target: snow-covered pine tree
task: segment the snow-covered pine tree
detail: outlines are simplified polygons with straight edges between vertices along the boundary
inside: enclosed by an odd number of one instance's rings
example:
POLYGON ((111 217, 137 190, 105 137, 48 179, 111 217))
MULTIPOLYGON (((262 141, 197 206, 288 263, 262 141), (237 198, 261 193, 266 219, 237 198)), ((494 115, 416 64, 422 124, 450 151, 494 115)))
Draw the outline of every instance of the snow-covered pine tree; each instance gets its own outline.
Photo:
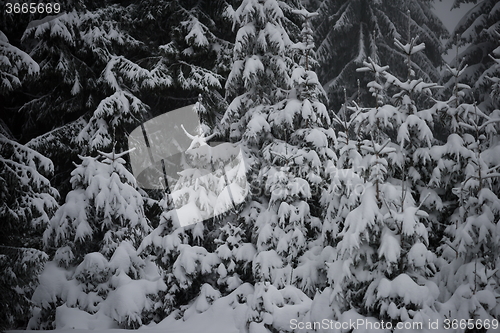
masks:
POLYGON ((57 211, 44 235, 44 241, 47 246, 69 246, 70 250, 67 255, 71 260, 60 258, 56 260, 69 264, 76 262, 80 262, 86 253, 99 252, 109 259, 121 241, 129 238, 136 247, 150 228, 147 220, 144 216, 144 201, 141 194, 138 190, 133 176, 125 167, 125 161, 122 156, 128 152, 118 153, 113 152, 109 153, 99 153, 100 157, 81 157, 82 162, 73 170, 71 182, 73 189, 67 196, 65 202, 57 211))
POLYGON ((364 62, 364 67, 357 69, 361 72, 370 71, 376 79, 368 83, 369 90, 375 98, 375 107, 368 109, 361 108, 357 105, 350 107, 346 96, 340 115, 334 114, 334 123, 338 126, 337 139, 335 143, 335 150, 338 155, 338 160, 330 162, 327 168, 329 183, 322 196, 321 203, 325 210, 323 214, 324 221, 322 233, 325 245, 336 245, 339 240, 338 235, 343 228, 343 224, 347 214, 359 205, 359 197, 363 191, 366 168, 363 161, 364 152, 361 148, 363 137, 363 127, 359 127, 360 123, 367 123, 369 129, 366 134, 377 142, 381 142, 388 138, 380 128, 379 120, 375 120, 383 113, 387 113, 384 120, 388 121, 395 108, 385 104, 383 82, 388 66, 382 67, 378 65, 370 58, 364 62))
MULTIPOLYGON (((390 228, 399 234, 401 247, 401 258, 399 262, 399 274, 391 282, 396 290, 396 280, 402 280, 410 278, 406 283, 415 282, 408 285, 408 293, 413 287, 421 292, 423 297, 397 304, 398 311, 386 298, 379 296, 386 292, 381 292, 383 279, 379 284, 377 297, 387 316, 393 320, 399 316, 399 320, 411 320, 416 321, 429 319, 436 315, 433 309, 433 303, 436 297, 437 287, 431 280, 435 270, 435 255, 429 250, 435 247, 429 240, 429 232, 431 227, 428 222, 428 213, 420 208, 432 206, 434 197, 428 200, 431 193, 426 190, 429 186, 430 164, 429 154, 432 144, 436 142, 432 130, 436 113, 435 109, 429 109, 419 110, 418 105, 424 105, 432 94, 430 90, 438 86, 434 83, 426 83, 422 78, 416 79, 413 58, 427 46, 423 43, 417 45, 416 38, 409 37, 409 42, 404 45, 396 39, 395 43, 397 47, 406 57, 407 75, 406 82, 402 82, 390 74, 385 76, 388 83, 400 91, 392 97, 393 101, 398 109, 396 116, 397 120, 391 127, 397 131, 396 145, 392 146, 394 150, 388 157, 391 164, 397 166, 391 176, 399 179, 400 195, 396 196, 397 201, 388 197, 395 190, 390 190, 386 193, 385 204, 388 211, 385 216, 387 220, 395 223, 396 229, 390 228), (410 311, 413 305, 417 305, 418 311, 410 311), (421 204, 417 206, 414 198, 419 200, 421 204), (417 103, 418 98, 422 103, 417 103)), ((401 296, 401 291, 393 290, 384 297, 401 296)), ((390 188, 396 184, 392 181, 386 186, 390 188)), ((381 250, 384 246, 382 239, 381 250)))
MULTIPOLYGON (((441 293, 438 308, 441 314, 449 319, 458 318, 480 320, 487 323, 498 317, 500 309, 498 303, 500 278, 496 272, 498 268, 498 228, 500 201, 497 194, 499 185, 498 135, 500 127, 500 114, 497 109, 487 115, 476 103, 468 104, 463 101, 466 94, 461 90, 471 88, 458 82, 459 76, 468 72, 465 66, 459 71, 453 68, 448 68, 455 80, 455 94, 451 97, 449 102, 440 106, 452 131, 445 145, 434 147, 431 156, 438 162, 432 177, 448 190, 447 196, 443 198, 443 202, 453 196, 456 201, 445 231, 445 235, 440 248, 441 252, 440 271, 436 277, 440 284, 441 293)), ((488 77, 493 83, 491 98, 496 92, 497 77, 488 77)), ((492 68, 491 74, 498 69, 492 68)))
MULTIPOLYGON (((274 198, 273 191, 270 191, 273 205, 279 206, 277 212, 279 220, 277 231, 281 228, 287 235, 278 242, 279 253, 286 258, 285 262, 292 268, 292 285, 298 287, 311 298, 317 288, 321 288, 326 280, 326 276, 321 276, 324 271, 324 261, 319 257, 324 245, 321 241, 321 227, 322 207, 320 203, 328 175, 326 171, 330 164, 337 157, 331 148, 336 140, 336 135, 331 127, 331 120, 322 101, 327 100, 313 67, 316 63, 310 20, 314 15, 302 9, 294 12, 303 16, 302 43, 297 43, 294 48, 300 51, 300 66, 296 66, 292 73, 291 88, 288 98, 273 109, 269 117, 275 141, 266 148, 264 157, 269 165, 264 168, 264 174, 280 171, 289 176, 289 181, 281 188, 282 196, 274 198), (300 188, 307 191, 301 194, 294 193, 293 188, 300 188), (307 187, 311 191, 308 199, 307 187), (302 242, 308 246, 303 250, 302 242)), ((280 180, 277 176, 274 181, 269 177, 267 186, 279 188, 280 180)))
POLYGON ((141 256, 150 258, 161 272, 162 279, 166 286, 165 291, 158 294, 162 303, 161 310, 164 315, 168 315, 175 310, 179 311, 176 317, 181 318, 189 307, 188 304, 193 301, 195 297, 199 295, 203 283, 214 279, 216 270, 221 261, 217 254, 208 252, 205 247, 210 248, 210 237, 206 237, 206 231, 203 223, 197 223, 192 226, 184 228, 179 228, 180 226, 172 197, 166 193, 164 198, 160 203, 163 209, 159 224, 150 234, 146 236, 139 247, 138 252, 141 256))
POLYGON ((145 42, 155 59, 159 59, 168 68, 173 84, 169 87, 169 94, 159 94, 149 95, 149 103, 152 107, 151 111, 154 115, 165 112, 164 105, 168 105, 172 109, 193 103, 199 94, 203 94, 205 107, 200 114, 201 122, 213 129, 205 133, 211 132, 219 125, 223 112, 227 106, 224 97, 223 89, 224 79, 231 69, 230 64, 234 37, 234 33, 230 29, 230 23, 225 12, 227 5, 226 0, 219 0, 207 2, 185 1, 143 1, 133 5, 132 14, 134 22, 131 26, 131 32, 141 40, 145 42))
MULTIPOLYGON (((58 206, 57 202, 58 192, 52 187, 48 177, 54 172, 54 166, 48 158, 24 145, 17 142, 5 123, 0 118, 0 217, 2 224, 0 242, 0 282, 1 288, 0 305, 0 330, 21 327, 25 325, 31 309, 30 298, 37 281, 37 276, 48 256, 41 250, 41 238, 43 229, 47 226, 51 217, 58 206)), ((5 35, 0 31, 0 92, 5 99, 16 89, 20 87, 27 76, 38 74, 39 67, 29 55, 11 44, 5 35)))
MULTIPOLYGON (((454 29, 452 36, 445 47, 450 50, 454 47, 466 47, 451 64, 454 68, 459 68, 462 61, 469 65, 463 75, 463 82, 472 88, 465 96, 467 102, 472 104, 474 101, 478 101, 478 106, 487 113, 498 107, 498 99, 492 99, 489 95, 489 90, 491 83, 488 78, 495 76, 495 63, 490 56, 494 50, 500 46, 498 34, 500 33, 500 4, 495 0, 478 0, 474 1, 456 0, 453 7, 458 7, 461 3, 470 2, 475 3, 475 6, 467 12, 454 29)), ((443 78, 448 88, 453 87, 453 76, 447 76, 443 78)))
POLYGON ((488 116, 476 105, 462 105, 458 108, 461 112, 459 127, 464 133, 460 136, 455 133, 451 134, 447 143, 443 148, 456 156, 457 166, 462 172, 453 191, 458 199, 457 207, 451 216, 441 248, 443 260, 438 278, 441 283, 441 293, 439 311, 447 318, 473 319, 485 322, 498 318, 500 311, 497 299, 500 294, 500 278, 497 272, 499 263, 498 258, 499 239, 497 226, 500 218, 500 200, 497 195, 499 178, 497 153, 498 149, 498 136, 500 117, 497 112, 492 113, 492 117, 488 116))
POLYGON ((31 304, 29 300, 37 281, 37 276, 48 256, 42 250, 41 237, 43 231, 57 207, 58 192, 53 188, 47 178, 53 171, 53 166, 51 161, 39 153, 15 141, 6 127, 0 123, 0 217, 2 221, 2 229, 0 240, 0 266, 1 270, 0 279, 2 289, 0 302, 1 306, 0 329, 15 328, 25 325, 27 318, 30 314, 31 304))
POLYGON ((486 78, 492 83, 490 92, 490 96, 492 103, 493 108, 497 110, 500 109, 500 101, 499 103, 500 97, 500 29, 497 33, 498 47, 493 50, 490 56, 494 63, 485 73, 486 78))
POLYGON ((442 63, 441 54, 442 47, 440 39, 448 36, 448 32, 439 19, 432 11, 432 2, 427 0, 409 1, 383 1, 351 0, 347 1, 335 0, 326 0, 316 3, 312 9, 318 12, 319 16, 314 22, 316 38, 318 60, 320 65, 318 75, 330 98, 330 106, 336 109, 342 104, 344 97, 343 88, 345 87, 351 99, 359 99, 365 103, 370 100, 369 95, 364 89, 360 91, 363 96, 355 97, 357 90, 357 79, 361 80, 361 86, 366 86, 365 76, 354 74, 357 67, 361 66, 366 57, 370 57, 379 64, 381 58, 391 69, 395 76, 403 77, 407 68, 402 63, 405 56, 399 49, 395 48, 393 42, 394 38, 406 38, 408 34, 421 36, 421 40, 426 44, 426 51, 413 58, 417 75, 427 81, 436 82, 439 78, 437 67, 442 63), (411 10, 412 16, 408 15, 407 10, 411 10), (409 22, 411 31, 407 30, 409 22))
MULTIPOLYGON (((265 184, 258 171, 262 164, 262 149, 265 143, 272 142, 271 129, 268 119, 272 105, 284 99, 289 88, 292 61, 291 54, 292 41, 283 26, 284 14, 278 3, 272 0, 263 2, 251 0, 244 0, 236 10, 229 8, 237 32, 233 57, 234 65, 226 83, 226 98, 231 102, 223 118, 223 126, 229 133, 229 137, 234 141, 239 141, 244 152, 248 157, 249 177, 252 181, 252 200, 243 208, 238 221, 254 245, 244 243, 237 248, 225 243, 219 244, 217 252, 225 258, 224 249, 231 249, 232 255, 237 258, 241 248, 256 246, 258 253, 253 256, 240 256, 241 259, 250 261, 256 283, 261 284, 267 281, 275 280, 277 270, 281 269, 282 261, 276 252, 277 238, 272 236, 273 228, 277 223, 276 211, 266 211, 269 200, 260 190, 265 184), (268 236, 274 239, 268 242, 268 236)), ((281 275, 281 282, 276 281, 278 286, 282 285, 285 278, 292 278, 290 274, 281 275)), ((267 156, 272 159, 277 158, 268 149, 267 156)), ((231 267, 224 267, 226 272, 232 272, 231 267)), ((274 179, 277 173, 268 179, 274 179)), ((287 182, 288 176, 282 179, 287 182)), ((243 267, 249 264, 240 263, 243 267)), ((269 182, 269 185, 278 186, 269 182)))
POLYGON ((29 91, 33 93, 34 98, 20 107, 20 112, 25 115, 24 131, 34 132, 30 138, 37 134, 41 134, 75 120, 87 113, 89 109, 95 109, 99 103, 106 95, 100 77, 108 62, 116 52, 125 45, 130 49, 137 48, 140 43, 118 28, 117 18, 126 14, 117 6, 98 9, 94 11, 86 10, 72 10, 51 19, 34 22, 26 30, 23 37, 24 42, 33 46, 29 49, 35 60, 43 64, 39 78, 30 84, 29 91))
MULTIPOLYGON (((465 180, 464 169, 472 155, 471 151, 464 148, 465 141, 470 141, 469 135, 460 124, 464 121, 468 122, 473 113, 474 105, 465 103, 464 98, 470 87, 460 81, 463 73, 467 70, 467 66, 462 63, 459 68, 453 68, 446 64, 447 71, 453 76, 453 86, 452 93, 448 99, 443 101, 436 100, 428 111, 434 120, 434 132, 436 139, 430 150, 426 153, 429 168, 425 179, 426 185, 421 185, 421 195, 428 198, 423 205, 429 213, 430 226, 432 227, 431 240, 435 253, 439 252, 438 247, 442 245, 445 228, 453 212, 459 204, 453 190, 461 182, 465 180)), ((445 88, 445 93, 450 91, 445 88)))
MULTIPOLYGON (((223 97, 223 79, 230 70, 233 32, 228 29, 228 18, 225 14, 227 1, 194 2, 178 1, 143 1, 134 6, 134 21, 135 35, 147 37, 142 39, 155 54, 159 49, 158 58, 163 63, 172 79, 168 94, 163 93, 149 96, 152 115, 163 112, 157 105, 167 105, 171 108, 183 106, 189 101, 198 100, 195 109, 202 123, 201 130, 204 134, 216 133, 220 122, 221 114, 227 105, 223 97)), ((213 253, 208 253, 206 249, 214 250, 213 241, 217 235, 215 219, 205 220, 213 214, 215 198, 224 187, 220 186, 221 175, 213 173, 223 171, 212 164, 208 156, 202 156, 193 149, 186 155, 188 164, 177 182, 178 186, 173 189, 175 198, 168 194, 162 202, 163 210, 159 225, 142 243, 140 251, 143 256, 152 255, 163 272, 163 278, 168 287, 163 308, 166 314, 182 306, 182 312, 187 309, 187 305, 200 292, 202 285, 201 281, 211 280, 219 258, 213 253), (198 221, 206 221, 190 227, 179 229, 178 214, 187 214, 193 216, 198 214, 198 221), (199 193, 194 190, 204 189, 199 193)), ((201 133, 189 133, 193 135, 201 133)))
MULTIPOLYGON (((317 250, 307 253, 308 243, 320 237, 319 207, 308 204, 320 197, 324 179, 324 169, 328 160, 335 157, 329 146, 335 137, 333 131, 328 129, 330 119, 321 100, 325 97, 316 75, 311 69, 297 65, 301 62, 310 66, 315 62, 310 51, 311 31, 305 26, 303 30, 302 43, 293 43, 289 38, 295 29, 289 28, 292 21, 286 17, 310 16, 306 11, 293 11, 293 4, 279 3, 273 0, 265 1, 246 0, 232 13, 238 29, 233 59, 235 63, 226 84, 227 99, 232 100, 223 119, 223 123, 233 141, 239 141, 248 158, 251 170, 248 175, 253 182, 252 198, 243 208, 238 222, 254 245, 244 243, 230 244, 231 236, 218 246, 217 252, 222 255, 223 273, 238 271, 231 266, 245 267, 244 260, 251 260, 255 285, 254 294, 248 298, 249 310, 245 327, 251 332, 283 329, 279 324, 277 306, 282 308, 285 289, 294 294, 294 305, 305 304, 307 297, 297 296, 301 293, 294 285, 312 295, 317 279, 314 273, 317 250), (256 252, 253 257, 241 254, 244 247, 255 248, 256 252)), ((241 278, 240 274, 230 276, 241 278)))
POLYGON ((27 53, 12 45, 6 35, 0 30, 0 53, 2 56, 2 61, 0 64, 0 76, 1 80, 0 85, 0 91, 4 96, 21 86, 22 81, 27 76, 32 76, 39 73, 40 67, 27 53))
POLYGON ((148 321, 147 315, 155 310, 156 302, 149 295, 164 289, 163 281, 155 282, 158 278, 145 261, 137 256, 135 249, 150 230, 149 222, 144 214, 144 200, 136 185, 135 178, 125 167, 123 156, 128 152, 112 153, 100 153, 99 157, 81 157, 82 162, 76 166, 71 179, 73 190, 67 194, 65 202, 57 211, 44 233, 44 243, 49 250, 55 253, 51 263, 40 276, 41 282, 33 297, 41 311, 36 313, 30 325, 34 327, 52 327, 51 319, 55 308, 64 304, 69 307, 75 307, 93 314, 100 310, 123 326, 134 327, 148 321), (132 288, 131 283, 140 290, 134 293, 128 293, 124 291, 132 288), (51 275, 58 276, 59 281, 51 281, 51 275))
MULTIPOLYGON (((232 210, 243 201, 248 191, 246 184, 246 171, 240 149, 235 145, 228 143, 217 145, 212 147, 206 142, 216 135, 216 132, 207 137, 203 134, 193 135, 187 132, 181 123, 181 126, 185 133, 192 141, 182 160, 183 168, 176 183, 169 191, 175 207, 179 222, 182 227, 199 222, 203 222, 232 210)), ((195 105, 195 109, 202 107, 199 103, 195 105)))
POLYGON ((404 45, 395 39, 396 47, 405 55, 407 67, 404 83, 388 72, 388 67, 382 67, 369 57, 359 72, 371 72, 375 79, 367 84, 372 97, 372 107, 362 109, 358 104, 351 108, 351 119, 343 121, 344 133, 339 133, 339 161, 349 169, 333 168, 331 185, 325 193, 324 201, 327 205, 327 215, 325 221, 331 224, 330 229, 337 231, 333 261, 328 263, 328 277, 331 288, 324 289, 329 296, 335 319, 339 321, 355 312, 356 316, 375 317, 369 320, 397 322, 415 322, 426 321, 436 315, 433 308, 438 288, 430 279, 435 270, 435 257, 429 249, 429 237, 426 222, 427 213, 421 209, 426 198, 421 195, 426 163, 422 158, 429 149, 433 138, 431 130, 432 118, 428 111, 419 111, 414 100, 418 94, 429 91, 435 84, 424 83, 422 79, 416 79, 411 56, 425 48, 423 44, 416 45, 414 38, 404 45), (387 97, 386 85, 393 85, 397 92, 390 101, 387 97), (352 126, 356 136, 355 140, 349 138, 348 128, 352 126), (421 201, 420 205, 416 203, 415 197, 421 201))
MULTIPOLYGON (((224 293, 227 286, 231 291, 241 284, 241 280, 235 277, 227 279, 223 271, 224 267, 218 267, 222 257, 218 257, 218 253, 210 253, 206 250, 214 250, 214 238, 224 234, 225 227, 218 231, 222 218, 246 197, 246 177, 244 163, 241 159, 240 150, 237 146, 227 143, 209 147, 208 142, 216 133, 205 137, 203 128, 210 128, 203 123, 198 130, 202 133, 194 135, 186 131, 182 123, 180 126, 192 141, 181 161, 183 169, 175 183, 167 190, 161 203, 163 210, 159 226, 143 240, 139 251, 143 256, 152 255, 156 263, 162 271, 168 290, 165 296, 164 311, 168 313, 175 309, 181 309, 180 315, 189 308, 186 303, 191 302, 198 293, 213 287, 205 285, 201 291, 202 281, 212 281, 217 273, 218 283, 224 293), (229 280, 230 286, 225 285, 229 280)), ((204 108, 200 98, 194 106, 194 110, 204 108)), ((186 315, 191 315, 191 309, 186 315)))
POLYGON ((31 147, 43 152, 50 157, 58 160, 56 168, 57 178, 53 181, 65 192, 70 191, 64 186, 70 177, 71 164, 73 160, 77 160, 77 154, 96 153, 96 149, 111 151, 111 141, 115 140, 118 150, 124 150, 126 143, 125 134, 145 119, 148 108, 140 98, 150 91, 170 85, 171 81, 161 61, 146 63, 144 68, 135 62, 143 50, 143 43, 133 38, 124 28, 123 22, 130 18, 125 7, 92 4, 87 8, 74 9, 59 16, 31 23, 22 37, 34 58, 42 64, 40 74, 36 80, 32 80, 26 91, 31 98, 17 107, 23 127, 24 140, 35 139, 30 142, 31 147))

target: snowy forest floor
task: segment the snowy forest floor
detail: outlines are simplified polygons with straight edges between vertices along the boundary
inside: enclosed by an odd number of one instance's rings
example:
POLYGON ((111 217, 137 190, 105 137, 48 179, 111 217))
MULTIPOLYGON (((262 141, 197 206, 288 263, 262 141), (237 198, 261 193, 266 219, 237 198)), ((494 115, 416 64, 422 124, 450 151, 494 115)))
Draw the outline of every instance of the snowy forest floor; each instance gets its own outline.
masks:
MULTIPOLYGON (((177 310, 159 323, 141 326, 137 331, 147 333, 236 333, 241 332, 237 326, 238 318, 246 314, 246 308, 240 304, 234 308, 228 304, 228 298, 223 298, 214 302, 205 312, 199 313, 192 313, 186 320, 182 319, 176 319, 177 310)), ((6 333, 39 332, 38 333, 77 333, 88 332, 113 333, 132 332, 126 329, 112 328, 116 324, 108 317, 101 318, 96 315, 92 316, 85 312, 77 309, 64 307, 64 314, 56 319, 56 330, 14 330, 6 331, 6 333), (110 322, 114 323, 110 327, 110 322)))
MULTIPOLYGON (((149 326, 144 326, 137 330, 138 332, 151 333, 193 333, 197 332, 210 333, 238 333, 239 331, 236 327, 221 321, 222 318, 210 318, 213 320, 207 321, 200 321, 196 322, 192 320, 187 321, 177 320, 172 321, 167 319, 158 324, 149 326)), ((5 333, 21 333, 26 332, 49 333, 72 333, 95 332, 97 330, 82 329, 64 328, 66 329, 46 330, 39 330, 35 331, 29 330, 14 330, 8 331, 5 333)), ((115 333, 130 332, 130 330, 122 329, 98 329, 98 333, 115 333)))
MULTIPOLYGON (((235 323, 233 314, 227 313, 222 309, 219 311, 208 311, 190 318, 186 321, 181 319, 177 320, 171 315, 159 323, 140 327, 136 332, 153 333, 238 333, 239 331, 235 323)), ((64 328, 53 330, 39 330, 35 331, 29 330, 13 330, 5 332, 7 333, 21 333, 26 332, 49 333, 79 333, 88 332, 111 333, 120 333, 129 332, 131 330, 114 328, 105 329, 97 327, 93 329, 77 328, 67 326, 64 328)), ((77 320, 79 318, 67 318, 67 323, 71 322, 77 327, 81 324, 85 325, 85 323, 77 320)))

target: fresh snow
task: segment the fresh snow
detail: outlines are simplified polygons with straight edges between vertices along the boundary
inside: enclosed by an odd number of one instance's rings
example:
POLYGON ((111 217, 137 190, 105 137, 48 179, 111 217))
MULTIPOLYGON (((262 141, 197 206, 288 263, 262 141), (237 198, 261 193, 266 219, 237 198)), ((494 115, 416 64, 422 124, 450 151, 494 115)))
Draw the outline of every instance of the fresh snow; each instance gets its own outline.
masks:
MULTIPOLYGON (((400 35, 388 16, 380 16, 382 1, 374 0, 369 6, 379 30, 370 33, 357 21, 354 1, 340 5, 326 22, 332 32, 350 36, 354 26, 358 35, 351 65, 362 65, 356 72, 371 81, 363 88, 371 107, 347 85, 341 110, 329 110, 321 101, 328 100, 316 74, 307 67, 316 65, 312 33, 307 19, 321 15, 327 4, 315 13, 293 9, 291 3, 274 0, 242 0, 238 9, 227 8, 236 36, 234 46, 212 34, 210 14, 180 9, 178 30, 171 43, 159 47, 159 55, 139 64, 117 53, 113 44, 141 49, 142 45, 117 29, 118 22, 94 26, 99 14, 72 11, 28 27, 24 37, 38 49, 49 39, 67 46, 82 45, 85 52, 92 48, 101 62, 94 83, 76 71, 72 52, 56 54, 51 70, 66 77, 67 93, 77 101, 94 84, 105 93, 82 121, 74 129, 74 143, 83 155, 71 175, 71 188, 60 208, 48 177, 54 170, 51 160, 12 140, 0 121, 0 185, 16 179, 12 198, 4 191, 9 204, 1 203, 7 223, 28 221, 34 227, 44 227, 43 242, 53 259, 29 248, 19 261, 23 270, 39 257, 40 269, 32 289, 11 288, 20 295, 32 295, 33 312, 28 328, 55 326, 57 332, 121 332, 120 327, 135 327, 144 332, 268 333, 272 331, 289 332, 291 319, 379 322, 380 318, 408 322, 450 317, 492 319, 499 316, 498 258, 500 201, 498 193, 500 154, 497 129, 499 112, 463 102, 470 87, 457 79, 481 74, 478 84, 489 78, 498 89, 498 58, 487 71, 476 65, 447 69, 455 78, 455 90, 447 101, 437 101, 430 88, 441 88, 426 81, 424 43, 395 40, 406 80, 389 72, 389 67, 377 64, 382 54, 375 35, 388 25, 389 40, 400 35), (162 201, 147 197, 127 168, 126 151, 119 153, 98 151, 115 144, 115 130, 137 124, 149 115, 150 107, 139 99, 146 88, 152 96, 165 87, 212 94, 206 109, 200 97, 194 109, 200 117, 214 117, 212 124, 202 124, 198 135, 185 134, 192 140, 182 159, 183 169, 162 201), (205 56, 201 49, 223 51, 214 70, 188 60, 205 56), (209 146, 207 141, 217 135, 238 143, 209 146), (306 19, 300 37, 294 23, 293 14, 306 19), (215 109, 227 111, 213 116, 214 96, 221 99, 215 109), (222 74, 230 70, 222 97, 222 74), (422 99, 430 105, 422 110, 422 99), (5 178, 2 170, 13 170, 5 178), (448 129, 439 134, 439 125, 448 129)), ((0 31, 0 60, 3 89, 10 93, 23 84, 23 76, 47 71, 9 41, 0 31)), ((475 16, 462 38, 475 38, 474 29, 487 25, 488 15, 474 9, 475 16)), ((342 82, 340 76, 353 75, 354 69, 345 67, 332 82, 342 82)), ((418 15, 427 16, 425 8, 409 22, 419 29, 418 15)), ((426 40, 432 52, 432 31, 426 32, 426 40)), ((378 330, 358 329, 351 333, 374 332, 378 330)), ((55 131, 45 138, 60 139, 55 131)), ((32 143, 41 149, 43 138, 32 143)), ((498 13, 500 6, 495 4, 491 15, 498 13)), ((322 51, 336 50, 321 44, 322 51)), ((11 269, 6 275, 17 278, 11 269)))
MULTIPOLYGON (((175 312, 157 324, 152 324, 139 328, 137 332, 154 333, 191 333, 195 332, 216 333, 240 333, 240 323, 247 310, 247 306, 240 302, 253 292, 253 287, 248 284, 241 285, 228 296, 221 298, 217 291, 206 284, 202 287, 201 293, 202 297, 198 298, 184 313, 179 320, 179 311, 175 312)), ((37 331, 47 333, 51 332, 64 333, 80 333, 92 331, 103 333, 111 333, 132 332, 128 330, 118 329, 111 318, 100 311, 93 315, 83 311, 63 305, 57 309, 56 325, 58 325, 56 331, 37 331)), ((297 301, 296 297, 304 297, 296 290, 285 289, 277 293, 279 297, 286 297, 290 302, 297 301)), ((300 309, 295 306, 289 305, 280 312, 284 315, 294 317, 293 313, 300 309)), ((121 296, 131 300, 135 298, 136 293, 133 289, 122 290, 121 296)), ((300 312, 308 307, 302 304, 300 312)), ((7 331, 11 333, 20 333, 25 331, 7 331)), ((286 326, 287 322, 283 321, 282 326, 286 326)), ((120 299, 112 302, 124 301, 120 299)), ((121 305, 125 307, 127 303, 121 305)))

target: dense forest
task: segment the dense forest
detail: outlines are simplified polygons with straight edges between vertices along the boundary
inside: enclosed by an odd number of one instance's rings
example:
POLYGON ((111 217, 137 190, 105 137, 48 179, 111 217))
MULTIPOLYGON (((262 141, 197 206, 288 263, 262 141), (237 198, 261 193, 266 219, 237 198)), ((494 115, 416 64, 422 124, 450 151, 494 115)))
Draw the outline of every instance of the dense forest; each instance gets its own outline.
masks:
POLYGON ((170 318, 194 322, 213 309, 223 309, 242 333, 327 332, 363 332, 343 323, 360 321, 381 329, 365 332, 500 332, 500 2, 493 0, 455 0, 455 8, 466 2, 474 4, 450 34, 434 12, 432 0, 174 0, 112 1, 61 0, 57 3, 17 3, 2 1, 0 36, 0 329, 58 329, 78 317, 104 326, 134 329, 170 318), (154 142, 158 147, 181 144, 167 135, 176 132, 188 142, 171 177, 166 175, 164 159, 155 180, 159 186, 145 186, 133 164, 140 148, 131 146, 132 133, 141 129, 151 155, 145 124, 157 123, 174 110, 193 105, 185 110, 199 120, 194 129, 180 122, 164 120, 166 136, 154 142), (215 157, 224 148, 239 158, 215 157), (442 57, 447 50, 455 55, 448 64, 442 57), (328 319, 330 327, 314 326, 328 319))

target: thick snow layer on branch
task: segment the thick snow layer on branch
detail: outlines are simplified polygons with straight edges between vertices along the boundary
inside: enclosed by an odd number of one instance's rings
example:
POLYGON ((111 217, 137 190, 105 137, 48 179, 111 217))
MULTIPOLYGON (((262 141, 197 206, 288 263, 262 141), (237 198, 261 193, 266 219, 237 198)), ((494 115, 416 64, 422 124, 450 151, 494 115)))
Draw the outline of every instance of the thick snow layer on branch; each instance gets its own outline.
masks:
POLYGON ((418 285, 411 277, 406 274, 401 274, 391 281, 383 277, 380 281, 377 288, 377 298, 402 297, 404 304, 412 304, 420 306, 425 305, 432 305, 436 298, 439 294, 439 290, 435 284, 430 282, 426 285, 418 285))

